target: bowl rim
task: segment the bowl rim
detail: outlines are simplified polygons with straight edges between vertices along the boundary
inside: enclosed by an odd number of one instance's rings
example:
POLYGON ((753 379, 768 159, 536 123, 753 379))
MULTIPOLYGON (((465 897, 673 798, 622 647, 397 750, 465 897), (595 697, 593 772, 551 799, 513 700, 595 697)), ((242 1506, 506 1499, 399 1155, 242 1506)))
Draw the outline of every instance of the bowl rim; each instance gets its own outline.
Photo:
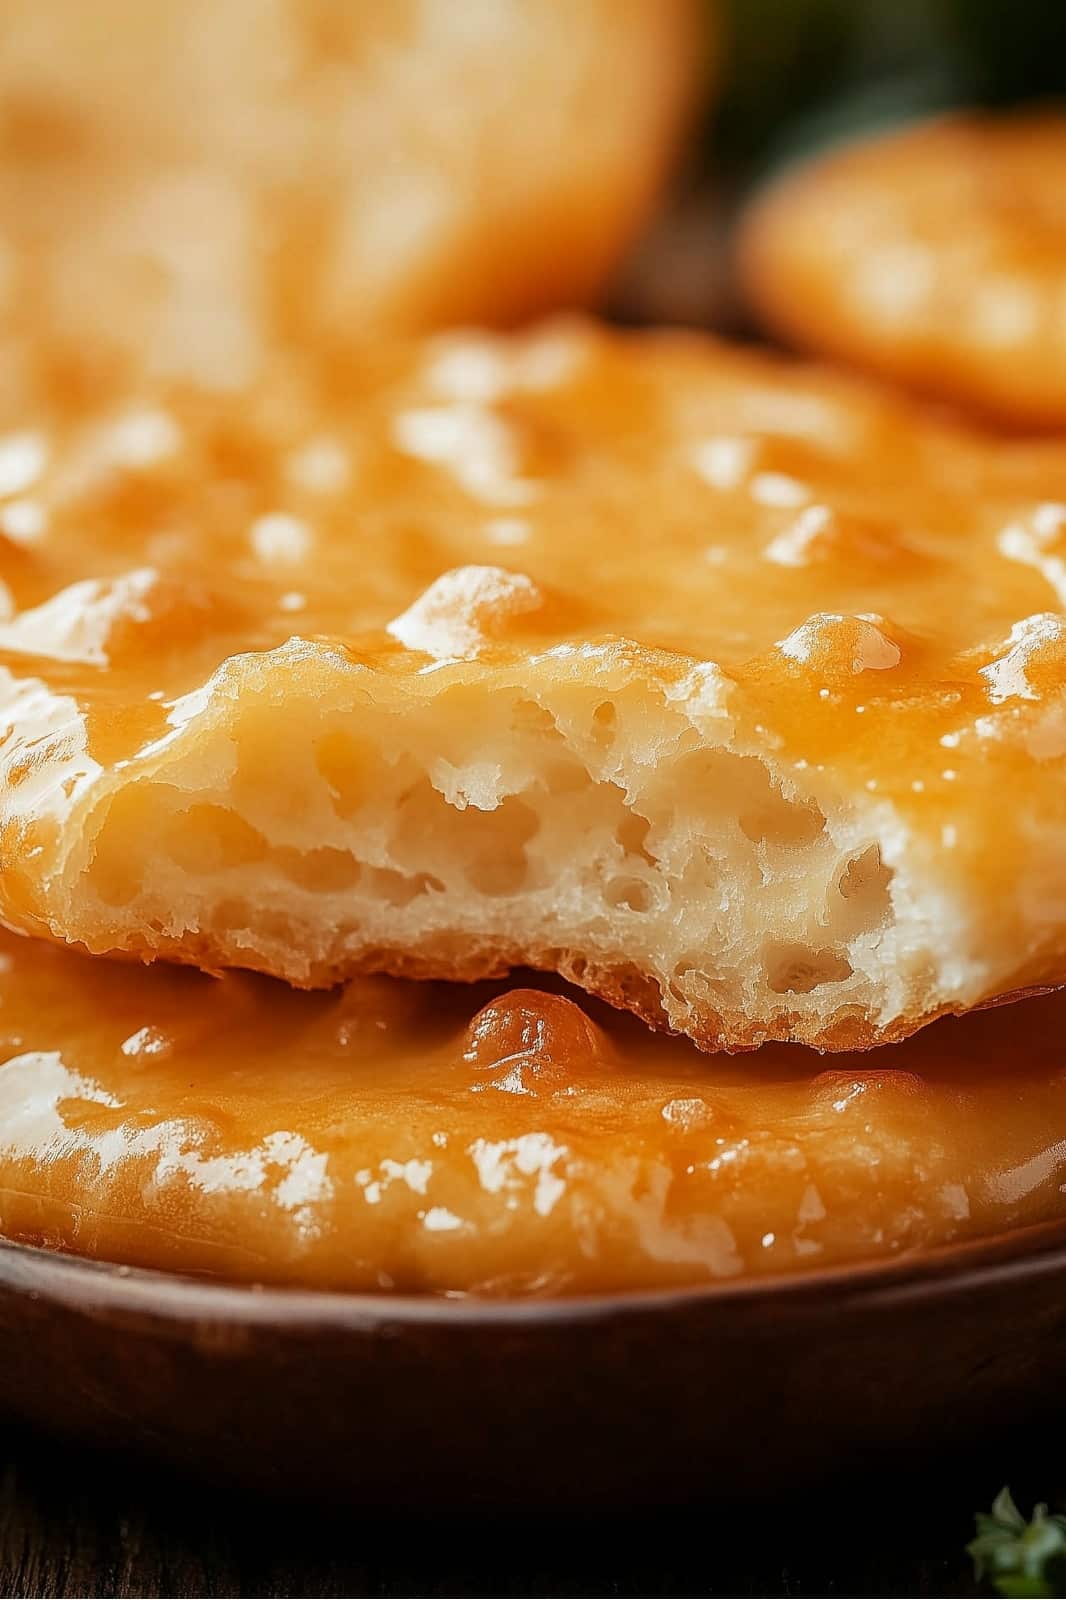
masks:
POLYGON ((371 1332, 404 1326, 476 1329, 575 1326, 634 1316, 676 1315, 697 1310, 747 1313, 776 1308, 803 1311, 828 1302, 874 1310, 896 1303, 965 1296, 992 1283, 1000 1287, 1020 1278, 1066 1275, 1066 1217, 943 1246, 910 1249, 890 1258, 685 1285, 564 1296, 493 1298, 460 1293, 394 1294, 227 1281, 105 1261, 0 1238, 0 1295, 14 1294, 84 1312, 136 1315, 177 1323, 210 1321, 263 1329, 371 1332))

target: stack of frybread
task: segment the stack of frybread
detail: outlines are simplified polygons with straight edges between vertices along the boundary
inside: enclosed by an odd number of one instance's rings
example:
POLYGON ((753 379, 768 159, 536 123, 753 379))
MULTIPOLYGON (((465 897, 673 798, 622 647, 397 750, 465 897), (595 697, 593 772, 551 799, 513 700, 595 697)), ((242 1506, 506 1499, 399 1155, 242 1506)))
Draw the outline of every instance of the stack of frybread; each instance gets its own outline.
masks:
POLYGON ((1062 1213, 1056 1146, 1066 1113, 1055 994, 1003 1012, 977 1009, 1066 981, 1066 438, 1057 342, 1066 341, 1066 228, 1050 178, 1066 152, 1066 124, 948 123, 817 163, 755 206, 739 254, 754 305, 801 343, 997 416, 1000 431, 863 379, 680 333, 618 333, 573 313, 596 299, 663 181, 707 50, 685 0, 320 5, 317 0, 62 4, 16 0, 0 44, 0 111, 4 119, 0 417, 0 1028, 0 1228, 8 1237, 128 1262, 332 1287, 538 1293, 673 1283, 865 1258, 1062 1213))

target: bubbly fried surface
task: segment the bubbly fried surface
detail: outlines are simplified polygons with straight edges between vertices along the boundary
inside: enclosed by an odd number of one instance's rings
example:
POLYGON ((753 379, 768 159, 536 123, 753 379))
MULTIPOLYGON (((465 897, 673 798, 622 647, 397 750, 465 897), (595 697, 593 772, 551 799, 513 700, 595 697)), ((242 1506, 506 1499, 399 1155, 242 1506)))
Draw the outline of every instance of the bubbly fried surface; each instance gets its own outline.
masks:
POLYGON ((682 1285, 871 1260, 1062 1216, 1065 998, 1058 995, 938 1024, 885 1055, 841 1056, 824 1072, 800 1049, 772 1045, 742 1062, 707 1057, 578 997, 526 988, 500 991, 359 978, 340 991, 307 994, 243 973, 215 979, 162 963, 147 971, 4 936, 0 952, 0 1232, 15 1239, 129 1264, 323 1288, 541 1295, 682 1285))
POLYGON ((790 1037, 837 1049, 898 1038, 939 1013, 1066 977, 1066 616, 1066 445, 1001 443, 950 425, 878 391, 690 338, 615 335, 561 323, 518 338, 450 335, 246 391, 237 405, 185 390, 138 395, 121 407, 51 410, 0 436, 0 563, 11 614, 0 626, 0 910, 10 926, 106 953, 259 969, 313 987, 362 971, 477 980, 523 965, 552 970, 712 1049, 790 1037))
POLYGON ((598 293, 658 193, 687 112, 702 51, 691 0, 277 0, 6 0, 0 42, 0 384, 16 394, 46 332, 53 366, 95 389, 128 371, 187 378, 234 392, 267 364, 279 344, 342 343, 374 327, 411 331, 463 320, 508 322, 554 306, 585 302, 598 293))
POLYGON ((1011 423, 1059 427, 1066 419, 1066 115, 1045 112, 1006 116, 954 115, 818 156, 772 186, 750 211, 741 242, 742 275, 752 303, 773 329, 805 350, 836 357, 1011 423))

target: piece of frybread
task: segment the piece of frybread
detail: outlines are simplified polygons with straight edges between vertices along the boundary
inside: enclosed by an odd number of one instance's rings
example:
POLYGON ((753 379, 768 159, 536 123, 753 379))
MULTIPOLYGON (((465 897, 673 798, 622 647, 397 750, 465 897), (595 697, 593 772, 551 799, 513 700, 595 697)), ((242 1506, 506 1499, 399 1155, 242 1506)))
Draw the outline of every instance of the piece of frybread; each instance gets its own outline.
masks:
POLYGON ((551 970, 708 1048, 743 1049, 774 1037, 841 1049, 901 1038, 937 1015, 1066 978, 1066 444, 993 441, 862 384, 688 337, 619 335, 562 322, 510 340, 466 333, 369 353, 342 371, 298 372, 229 401, 177 389, 50 416, 0 437, 0 558, 9 615, 0 627, 0 912, 10 927, 103 953, 257 969, 312 987, 362 970, 472 980, 522 965, 551 970))

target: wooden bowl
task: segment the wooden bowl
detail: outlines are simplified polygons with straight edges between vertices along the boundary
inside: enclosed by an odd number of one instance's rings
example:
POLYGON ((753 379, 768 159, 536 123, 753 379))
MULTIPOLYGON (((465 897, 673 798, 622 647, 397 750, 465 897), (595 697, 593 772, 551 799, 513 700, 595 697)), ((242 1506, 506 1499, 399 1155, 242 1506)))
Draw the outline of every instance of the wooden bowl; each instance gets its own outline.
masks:
POLYGON ((883 1463, 891 1454, 952 1448, 1047 1411, 1050 1396, 1066 1393, 1066 1224, 1058 1223, 882 1264, 689 1290, 550 1301, 497 1301, 332 1294, 234 1286, 94 1263, 17 1245, 0 1244, 0 1406, 16 1417, 98 1444, 121 1447, 247 1487, 341 1504, 446 1508, 455 1503, 587 1508, 756 1495, 883 1463))

